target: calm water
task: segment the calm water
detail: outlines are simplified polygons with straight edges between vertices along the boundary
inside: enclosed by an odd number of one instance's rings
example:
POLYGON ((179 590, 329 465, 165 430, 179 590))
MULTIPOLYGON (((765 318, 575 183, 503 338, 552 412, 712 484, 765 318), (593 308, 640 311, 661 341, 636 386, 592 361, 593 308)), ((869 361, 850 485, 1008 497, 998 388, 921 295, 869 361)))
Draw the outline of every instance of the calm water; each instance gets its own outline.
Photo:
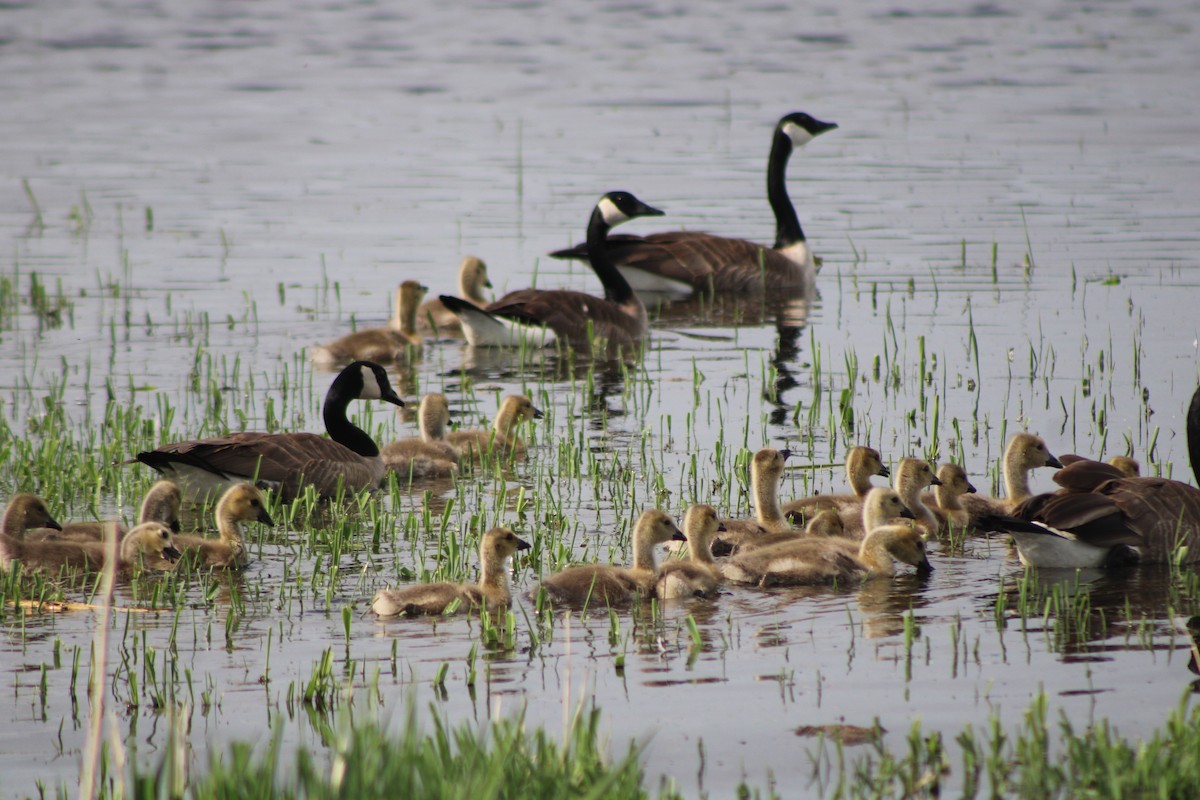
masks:
MULTIPOLYGON (((1005 435, 1025 427, 1044 433, 1055 452, 1135 452, 1146 467, 1189 479, 1181 413, 1197 382, 1196 208, 1200 205, 1199 111, 1188 101, 1200 63, 1200 3, 1163 10, 1122 2, 812 4, 632 3, 604 9, 554 4, 443 4, 395 11, 379 3, 263 3, 7 3, 0 7, 1 269, 22 300, 0 323, 0 407, 10 428, 25 436, 51 387, 62 383, 65 412, 81 430, 103 416, 109 378, 118 403, 181 408, 170 430, 194 434, 205 411, 188 378, 198 359, 238 372, 252 427, 264 425, 268 390, 283 372, 313 387, 313 397, 283 417, 314 431, 327 375, 311 375, 302 348, 388 315, 390 287, 410 276, 447 291, 463 254, 486 258, 497 293, 530 284, 597 289, 587 270, 541 257, 580 238, 594 199, 620 187, 669 212, 658 224, 771 240, 762 176, 773 122, 800 109, 841 124, 793 159, 789 187, 815 250, 825 258, 819 297, 785 310, 672 309, 660 320, 641 368, 587 382, 441 343, 397 383, 408 398, 438 388, 468 417, 490 415, 496 393, 529 390, 548 413, 526 462, 503 487, 485 475, 458 496, 531 533, 568 530, 580 558, 625 557, 615 532, 636 509, 657 499, 676 511, 701 498, 744 513, 745 498, 725 472, 738 448, 788 444, 800 452, 784 496, 841 486, 840 454, 861 439, 891 459, 935 449, 961 459, 982 491, 992 489, 1005 435), (33 274, 69 302, 60 326, 41 325, 26 300, 33 274), (503 491, 559 497, 563 522, 518 518, 503 491), (564 440, 593 455, 581 479, 568 478, 564 440), (852 388, 855 433, 837 427, 839 396, 852 388)), ((229 596, 195 597, 180 617, 175 668, 192 674, 191 736, 196 762, 231 739, 259 738, 328 646, 361 694, 377 674, 386 709, 433 701, 454 721, 519 712, 556 730, 577 702, 596 703, 619 751, 630 737, 645 741, 649 773, 673 775, 686 792, 728 796, 741 779, 794 796, 818 793, 798 725, 880 722, 898 747, 914 719, 952 733, 997 711, 1014 723, 1040 688, 1074 721, 1108 717, 1132 737, 1156 729, 1191 684, 1183 623, 1197 599, 1170 591, 1170 575, 1055 577, 1108 613, 1071 632, 1055 619, 996 622, 995 599, 1021 576, 1003 543, 980 541, 940 558, 928 583, 909 576, 853 592, 730 592, 714 603, 668 605, 662 620, 622 614, 614 645, 607 616, 556 620, 551 639, 533 643, 520 605, 516 648, 486 651, 487 678, 467 691, 464 660, 479 636, 477 621, 381 623, 359 615, 375 588, 397 582, 396 565, 431 564, 437 543, 340 553, 334 593, 297 591, 302 603, 272 602, 329 562, 278 530, 242 581, 240 625, 226 638, 229 596), (696 617, 705 645, 690 657, 686 615, 696 617), (904 616, 912 609, 918 640, 905 651, 904 616), (340 608, 354 608, 348 658, 340 608), (444 694, 431 685, 441 663, 451 662, 444 694)), ((66 614, 5 618, 0 664, 8 680, 0 752, 5 797, 75 781, 86 713, 70 708, 70 658, 53 667, 56 642, 86 651, 96 618, 66 614), (46 706, 37 697, 42 665, 49 665, 46 706)), ((169 728, 163 715, 117 703, 116 724, 139 757, 155 760, 169 728)), ((121 617, 111 653, 141 636, 162 654, 174 615, 121 617)), ((57 508, 83 513, 89 489, 41 486, 57 508)), ((317 743, 319 725, 299 711, 288 741, 317 743)), ((0 464, 0 497, 11 495, 20 465, 0 464)), ((398 436, 410 427, 376 409, 369 419, 398 436)), ((475 509, 457 505, 449 526, 460 531, 475 509)), ((519 566, 517 585, 533 586, 537 568, 519 566)))

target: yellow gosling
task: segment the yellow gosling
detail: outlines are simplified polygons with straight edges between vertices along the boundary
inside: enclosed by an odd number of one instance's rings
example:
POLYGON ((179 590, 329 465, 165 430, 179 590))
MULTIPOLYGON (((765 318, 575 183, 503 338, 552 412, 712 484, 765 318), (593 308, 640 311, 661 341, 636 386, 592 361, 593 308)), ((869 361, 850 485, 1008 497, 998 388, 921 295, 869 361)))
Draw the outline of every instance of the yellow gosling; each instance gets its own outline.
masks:
MULTIPOLYGON (((106 562, 106 550, 103 542, 80 542, 58 541, 27 542, 7 536, 0 536, 0 569, 11 570, 13 563, 19 563, 25 571, 56 575, 64 571, 99 572, 106 562)), ((121 541, 118 553, 118 571, 125 575, 140 567, 159 570, 171 569, 181 555, 174 545, 174 536, 170 529, 160 523, 148 522, 137 526, 128 532, 121 541)))
POLYGON ((938 520, 938 532, 945 533, 965 530, 969 524, 969 513, 962 500, 963 495, 976 493, 976 489, 969 480, 964 469, 958 465, 946 462, 939 467, 937 475, 942 484, 935 487, 933 492, 925 494, 921 501, 938 520))
MULTIPOLYGON (((180 513, 182 498, 179 487, 171 481, 161 480, 153 484, 143 499, 138 518, 139 523, 159 522, 170 528, 173 533, 178 533, 181 529, 180 513)), ((106 522, 71 522, 63 525, 60 531, 48 527, 27 531, 25 537, 27 541, 43 541, 47 540, 89 542, 101 541, 106 522)), ((126 532, 123 526, 117 523, 117 538, 123 538, 126 532)))
MULTIPOLYGON (((461 322, 456 314, 448 309, 439 298, 434 298, 421 304, 417 314, 417 329, 419 333, 439 338, 465 338, 461 322)), ((459 270, 459 288, 460 296, 479 306, 486 306, 488 302, 483 289, 492 287, 485 263, 475 256, 467 256, 462 260, 459 270)))
POLYGON ((714 508, 708 505, 697 504, 690 507, 685 514, 683 531, 688 543, 689 560, 671 560, 663 564, 659 571, 657 594, 660 599, 672 599, 715 596, 723 579, 711 552, 712 538, 724 528, 714 508))
POLYGON ((420 436, 397 440, 385 446, 380 453, 385 467, 403 477, 426 478, 451 477, 457 473, 458 453, 445 437, 450 418, 449 402, 443 394, 429 393, 422 398, 418 413, 420 436))
POLYGON ((809 519, 819 511, 827 509, 844 510, 852 507, 857 512, 861 510, 862 500, 872 488, 871 478, 875 476, 890 477, 890 472, 883 462, 881 455, 878 450, 864 446, 855 446, 849 451, 846 458, 845 467, 847 481, 851 489, 852 494, 823 494, 813 495, 792 501, 783 506, 784 513, 790 517, 802 516, 805 520, 809 519))
POLYGON ((491 429, 463 429, 447 433, 446 439, 459 455, 460 460, 479 462, 488 452, 497 458, 523 454, 524 444, 516 433, 517 428, 526 421, 543 418, 542 412, 534 406, 530 398, 518 395, 509 395, 504 398, 497 412, 491 429))
POLYGON ((241 567, 249 560, 239 526, 239 522, 254 521, 270 526, 275 524, 266 509, 262 493, 250 483, 240 483, 229 488, 222 497, 214 511, 219 536, 215 539, 192 535, 179 535, 175 537, 176 547, 191 557, 193 565, 221 568, 241 567))
POLYGON ((1029 473, 1034 469, 1046 466, 1058 469, 1064 465, 1050 452, 1043 438, 1023 431, 1011 436, 1002 459, 1003 477, 1006 495, 1003 499, 979 494, 963 496, 961 500, 969 515, 969 524, 974 526, 981 517, 995 514, 1008 515, 1020 504, 1031 496, 1029 473))
POLYGON ((401 283, 396 292, 394 317, 386 327, 363 329, 344 336, 328 344, 311 348, 311 359, 316 365, 329 368, 352 361, 361 360, 385 363, 408 360, 420 354, 423 340, 416 330, 417 311, 427 289, 417 281, 410 280, 401 283))
POLYGON ((715 556, 724 556, 736 551, 745 543, 770 534, 793 532, 793 525, 784 515, 778 502, 778 487, 784 473, 786 460, 791 451, 763 448, 756 452, 750 464, 750 480, 755 509, 755 520, 721 519, 725 532, 718 535, 713 540, 712 551, 715 556))

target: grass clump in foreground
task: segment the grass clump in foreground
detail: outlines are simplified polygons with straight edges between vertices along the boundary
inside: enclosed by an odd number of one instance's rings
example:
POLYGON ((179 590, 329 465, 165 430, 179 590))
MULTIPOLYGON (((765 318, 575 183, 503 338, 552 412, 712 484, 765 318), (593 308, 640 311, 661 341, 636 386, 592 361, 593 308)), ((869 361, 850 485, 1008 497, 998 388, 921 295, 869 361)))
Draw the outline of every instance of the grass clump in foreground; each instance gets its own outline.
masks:
MULTIPOLYGON (((453 728, 434 711, 432 733, 422 732, 411 710, 400 735, 390 734, 380 723, 351 723, 347 715, 339 732, 329 734, 330 753, 299 750, 292 766, 277 737, 265 755, 256 755, 251 744, 235 743, 226 754, 211 757, 205 774, 193 779, 181 795, 198 800, 210 798, 356 798, 436 798, 474 800, 485 798, 570 798, 574 800, 597 800, 658 797, 675 800, 681 796, 670 786, 663 786, 655 796, 644 789, 639 747, 631 744, 625 758, 611 764, 598 731, 600 711, 579 709, 565 742, 560 743, 542 728, 527 732, 522 718, 494 721, 482 728, 466 723, 453 728)), ((180 796, 181 774, 172 766, 182 762, 169 754, 155 770, 133 773, 127 792, 110 782, 105 787, 109 796, 152 798, 180 796)))
POLYGON ((883 798, 934 797, 945 794, 957 797, 1084 798, 1122 800, 1133 797, 1192 798, 1200 784, 1200 705, 1190 705, 1187 697, 1171 712, 1164 727, 1144 741, 1126 742, 1107 720, 1098 721, 1078 733, 1064 715, 1058 724, 1057 736, 1047 721, 1047 699, 1043 693, 1030 706, 1019 729, 1010 738, 994 715, 986 733, 978 738, 970 726, 957 737, 962 767, 955 771, 940 733, 923 733, 916 722, 908 738, 908 754, 897 757, 877 743, 875 752, 854 760, 845 760, 839 744, 835 767, 817 778, 821 796, 833 798, 883 798))

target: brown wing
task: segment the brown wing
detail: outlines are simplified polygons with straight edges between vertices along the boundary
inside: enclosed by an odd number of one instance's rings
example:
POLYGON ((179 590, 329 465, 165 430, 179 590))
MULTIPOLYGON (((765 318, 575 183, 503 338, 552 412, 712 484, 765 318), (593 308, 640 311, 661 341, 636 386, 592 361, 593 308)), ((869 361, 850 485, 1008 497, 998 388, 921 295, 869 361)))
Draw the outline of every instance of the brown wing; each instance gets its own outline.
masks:
POLYGON ((1185 563, 1200 562, 1200 490, 1176 480, 1148 478, 1125 478, 1108 482, 1101 487, 1099 492, 1110 499, 1122 512, 1129 528, 1137 532, 1143 541, 1143 561, 1161 563, 1173 560, 1178 547, 1184 546, 1188 548, 1183 557, 1185 563))
POLYGON ((610 345, 623 346, 639 342, 645 332, 644 321, 621 305, 586 293, 567 290, 548 290, 527 289, 509 293, 486 308, 490 314, 529 324, 546 326, 574 347, 581 349, 589 348, 593 341, 588 335, 590 322, 593 338, 604 338, 610 345))
POLYGON ((1091 492, 1097 489, 1105 481, 1124 478, 1124 474, 1116 468, 1108 464, 1075 456, 1068 463, 1060 458, 1060 462, 1066 464, 1063 468, 1055 472, 1052 479, 1056 483, 1069 491, 1078 492, 1091 492))

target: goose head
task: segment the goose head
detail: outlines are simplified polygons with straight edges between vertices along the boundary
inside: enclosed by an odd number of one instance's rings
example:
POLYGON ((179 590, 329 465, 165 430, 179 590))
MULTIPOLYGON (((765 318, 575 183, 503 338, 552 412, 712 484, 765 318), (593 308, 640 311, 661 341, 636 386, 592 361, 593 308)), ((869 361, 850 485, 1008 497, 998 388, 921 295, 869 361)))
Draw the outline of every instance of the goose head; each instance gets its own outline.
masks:
POLYGON ((481 302, 484 297, 483 292, 484 288, 492 288, 485 262, 474 256, 467 256, 462 260, 459 270, 459 290, 463 297, 481 302))
POLYGON ((914 515, 905 505, 898 491, 885 487, 875 487, 866 497, 863 507, 864 530, 868 533, 875 528, 885 524, 888 520, 900 517, 908 519, 915 519, 914 515))
POLYGON ((4 514, 4 533, 20 538, 25 530, 37 528, 49 528, 55 530, 62 530, 61 526, 51 515, 45 502, 38 496, 28 493, 19 493, 12 498, 4 514))
POLYGON ((520 538, 509 528, 498 527, 489 530, 483 536, 481 542, 481 554, 485 561, 491 558, 501 563, 519 551, 530 549, 531 545, 526 541, 520 538))
POLYGON ((822 133, 838 128, 837 123, 820 121, 803 112, 793 112, 781 118, 776 127, 777 132, 788 139, 794 147, 802 147, 814 138, 822 133))
POLYGON ((811 537, 818 538, 839 537, 844 535, 845 531, 844 521, 836 510, 827 509, 815 514, 805 527, 805 535, 811 537))
POLYGON ((395 392, 391 386, 384 368, 378 364, 368 361, 355 361, 342 370, 335 379, 329 391, 329 395, 343 397, 350 399, 378 399, 402 407, 406 404, 395 392))
POLYGON ((614 191, 606 194, 597 202, 596 210, 609 229, 637 217, 663 216, 665 212, 647 205, 627 191, 614 191))
POLYGON ((937 476, 945 490, 955 496, 971 493, 976 493, 976 488, 970 482, 962 466, 946 462, 939 467, 937 476))
POLYGON ((275 524, 266 509, 265 502, 262 494, 256 486, 247 482, 243 482, 235 485, 226 491, 218 504, 216 512, 217 518, 234 522, 243 521, 256 521, 271 527, 275 524))
POLYGON ((497 414, 497 428, 505 432, 526 421, 543 418, 543 412, 535 406, 529 398, 521 395, 508 395, 503 400, 497 414))
POLYGON ((861 479, 867 479, 873 476, 890 477, 890 472, 888 468, 883 462, 880 452, 876 449, 864 446, 857 446, 848 451, 846 463, 846 470, 849 480, 853 484, 856 478, 861 479))
POLYGON ((667 513, 657 509, 651 509, 642 513, 638 519, 634 529, 635 549, 641 546, 662 544, 671 541, 686 541, 684 534, 677 526, 673 518, 667 513))
POLYGON ((887 527, 888 534, 886 550, 897 560, 917 568, 919 574, 928 574, 934 570, 928 559, 926 542, 917 529, 904 526, 895 525, 887 527))
POLYGON ((145 522, 128 531, 121 542, 121 552, 122 560, 129 563, 136 562, 140 556, 149 564, 164 561, 173 565, 183 554, 175 547, 173 534, 168 527, 158 522, 145 522))
POLYGON ((684 534, 690 549, 695 552, 710 552, 711 540, 717 532, 726 530, 724 524, 720 522, 715 508, 705 504, 696 504, 689 507, 685 513, 684 520, 684 534))
POLYGON ((897 472, 894 484, 897 490, 903 492, 918 492, 930 486, 939 486, 943 483, 935 474, 929 463, 921 458, 902 458, 897 468, 897 472))

